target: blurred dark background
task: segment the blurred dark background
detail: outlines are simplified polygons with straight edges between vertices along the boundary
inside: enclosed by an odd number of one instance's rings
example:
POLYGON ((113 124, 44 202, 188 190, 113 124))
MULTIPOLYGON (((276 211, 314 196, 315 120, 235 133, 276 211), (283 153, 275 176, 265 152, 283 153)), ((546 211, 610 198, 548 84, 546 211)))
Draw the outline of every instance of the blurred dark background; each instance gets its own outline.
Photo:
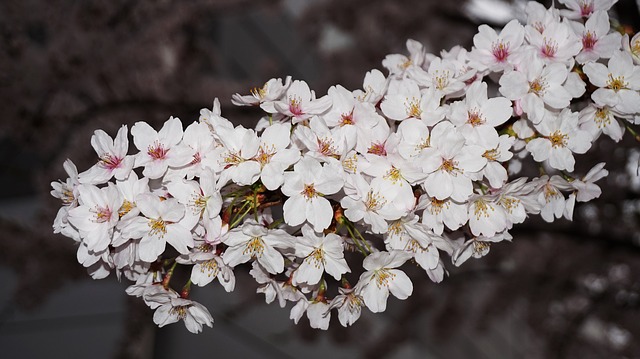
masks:
MULTIPOLYGON (((180 323, 159 330, 153 325, 151 311, 139 300, 126 297, 123 284, 112 278, 92 281, 75 258, 74 241, 52 233, 51 224, 60 203, 49 195, 51 181, 67 178, 61 164, 70 157, 83 171, 96 161, 88 139, 97 127, 113 135, 121 125, 143 120, 159 127, 170 115, 179 116, 185 124, 197 120, 200 108, 210 108, 214 97, 220 98, 223 116, 249 127, 257 122, 256 111, 230 106, 231 93, 245 93, 272 77, 292 76, 307 81, 320 95, 337 82, 352 90, 360 87, 366 70, 378 68, 386 53, 403 53, 406 38, 420 40, 432 54, 459 44, 469 49, 479 22, 501 26, 523 8, 523 1, 482 0, 449 2, 433 0, 287 0, 149 1, 5 0, 0 3, 0 353, 1 358, 164 358, 198 356, 265 358, 358 358, 640 358, 640 178, 633 173, 640 156, 638 143, 629 138, 617 144, 605 137, 587 154, 579 157, 582 174, 598 162, 606 161, 610 175, 601 181, 602 197, 576 209, 573 223, 562 219, 550 226, 535 219, 513 229, 514 242, 495 245, 487 257, 465 263, 460 269, 446 263, 451 275, 441 284, 432 284, 422 272, 413 273, 414 295, 404 302, 391 298, 387 312, 375 315, 366 312, 353 328, 343 329, 335 319, 327 332, 311 330, 305 320, 297 327, 288 318, 290 310, 264 304, 264 296, 255 294, 255 281, 239 270, 236 291, 228 295, 219 286, 194 290, 194 296, 209 308, 215 320, 214 328, 193 336, 180 323)), ((614 9, 618 20, 638 31, 640 23, 637 2, 620 0, 614 9)))

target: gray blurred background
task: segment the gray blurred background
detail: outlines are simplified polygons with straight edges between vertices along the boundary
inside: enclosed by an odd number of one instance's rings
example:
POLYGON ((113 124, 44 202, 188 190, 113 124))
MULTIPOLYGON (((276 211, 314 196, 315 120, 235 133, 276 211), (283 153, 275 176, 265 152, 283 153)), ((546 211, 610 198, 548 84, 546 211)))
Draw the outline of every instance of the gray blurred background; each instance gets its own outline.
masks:
MULTIPOLYGON (((433 284, 421 271, 412 272, 415 294, 404 302, 391 298, 387 312, 376 315, 366 313, 353 327, 344 330, 334 319, 328 332, 312 330, 304 318, 298 327, 288 319, 290 310, 264 304, 264 296, 255 294, 255 282, 239 269, 236 291, 228 295, 218 286, 193 290, 193 296, 208 307, 215 319, 214 328, 193 336, 179 323, 158 330, 152 323, 152 312, 139 300, 126 297, 123 284, 112 277, 94 282, 76 261, 73 240, 52 233, 51 224, 60 203, 49 195, 49 182, 66 177, 61 164, 70 157, 83 171, 96 161, 89 137, 99 127, 113 135, 121 125, 143 120, 159 127, 171 114, 188 123, 197 119, 201 107, 210 108, 214 97, 220 98, 223 116, 250 127, 259 118, 253 110, 230 106, 231 94, 262 85, 268 78, 290 76, 307 81, 320 95, 337 82, 352 90, 360 87, 366 70, 378 68, 386 53, 403 53, 406 38, 420 40, 432 54, 459 44, 469 49, 479 23, 501 26, 524 6, 521 1, 353 0, 285 0, 151 1, 5 0, 0 3, 0 331, 0 358, 171 358, 176 357, 271 358, 640 358, 640 180, 631 169, 640 156, 639 144, 630 139, 617 144, 605 138, 580 160, 582 173, 603 160, 611 174, 601 182, 602 198, 576 208, 574 223, 562 220, 550 226, 535 219, 513 230, 514 242, 495 245, 488 256, 456 268, 447 263, 451 275, 442 284, 433 284)), ((637 2, 620 0, 614 9, 621 22, 638 31, 640 23, 637 2)))

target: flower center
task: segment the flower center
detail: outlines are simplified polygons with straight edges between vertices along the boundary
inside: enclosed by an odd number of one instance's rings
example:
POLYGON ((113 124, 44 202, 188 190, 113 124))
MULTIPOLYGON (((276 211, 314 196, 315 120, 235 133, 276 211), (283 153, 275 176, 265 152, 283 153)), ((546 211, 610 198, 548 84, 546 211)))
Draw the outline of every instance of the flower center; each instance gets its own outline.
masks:
POLYGON ((474 241, 474 253, 477 254, 481 254, 490 248, 491 243, 490 242, 478 241, 474 241))
POLYGON ((595 45, 597 41, 595 34, 588 30, 582 40, 584 50, 592 50, 595 45))
POLYGON ((443 71, 441 75, 439 70, 435 70, 435 87, 439 90, 443 90, 448 86, 449 82, 449 71, 443 71))
POLYGON ((369 153, 381 156, 386 156, 387 154, 384 143, 372 143, 369 149, 368 148, 368 153, 369 153))
POLYGON ((153 144, 148 147, 148 152, 147 150, 148 155, 154 159, 155 160, 160 160, 165 158, 169 150, 164 148, 163 144, 162 144, 157 141, 156 140, 153 144))
POLYGON ((489 216, 489 210, 494 211, 494 210, 493 206, 487 204, 483 199, 478 199, 474 204, 474 215, 475 215, 477 220, 478 220, 482 217, 488 218, 489 216))
POLYGON ((499 151, 498 153, 497 149, 486 150, 485 152, 482 156, 488 160, 491 161, 497 161, 498 155, 499 157, 499 151))
POLYGON ((496 43, 492 43, 492 53, 497 61, 500 62, 505 62, 509 55, 509 43, 505 44, 502 40, 500 40, 496 43))
POLYGON ((514 208, 518 205, 520 204, 521 200, 513 197, 502 197, 499 201, 499 203, 502 207, 506 209, 508 213, 512 213, 514 208))
POLYGON ((315 268, 320 269, 324 264, 324 250, 321 248, 316 248, 308 257, 308 258, 311 263, 312 261, 315 268))
POLYGON ((557 53, 558 46, 556 41, 552 39, 548 39, 545 37, 543 41, 543 46, 541 50, 541 52, 544 57, 551 58, 555 57, 556 51, 557 53))
POLYGON ((95 222, 100 223, 108 222, 111 217, 112 213, 111 209, 107 207, 96 207, 95 212, 95 222))
POLYGON ((226 165, 225 164, 225 169, 243 162, 243 160, 241 156, 240 157, 240 152, 238 152, 228 151, 226 155, 223 160, 226 165))
POLYGON ((449 208, 449 204, 447 200, 446 199, 442 200, 438 200, 437 198, 433 197, 431 199, 431 206, 430 210, 429 210, 432 215, 437 215, 441 213, 444 207, 449 208))
POLYGON ((196 152, 193 156, 193 158, 191 162, 190 161, 190 165, 194 165, 200 163, 202 158, 201 159, 201 154, 198 152, 196 152))
POLYGON ((554 132, 547 138, 551 141, 551 143, 554 148, 561 147, 565 147, 567 143, 568 137, 568 135, 562 133, 558 130, 554 132))
POLYGON ((201 271, 203 274, 206 270, 208 272, 207 275, 209 277, 216 276, 219 272, 219 266, 216 260, 212 259, 201 263, 201 271))
POLYGON ((383 178, 390 181, 394 184, 395 184, 402 179, 402 176, 400 172, 397 168, 393 167, 384 175, 384 177, 383 178))
POLYGON ((261 145, 259 149, 258 153, 255 158, 257 162, 259 162, 262 169, 268 162, 269 164, 270 160, 274 155, 276 151, 274 145, 261 145))
POLYGON ((329 137, 325 138, 317 138, 318 152, 321 154, 328 157, 332 157, 336 158, 339 157, 336 152, 336 150, 333 141, 334 140, 329 137))
POLYGON ((135 207, 135 203, 131 202, 127 200, 124 200, 123 203, 118 212, 120 218, 127 214, 128 213, 135 207))
POLYGON ((367 197, 365 201, 365 206, 368 211, 376 211, 381 208, 386 204, 386 201, 384 197, 378 193, 376 192, 370 191, 367 193, 367 197))
POLYGON ((175 306, 170 309, 169 313, 176 316, 180 319, 185 319, 187 315, 187 308, 190 306, 175 306))
POLYGON ((109 170, 113 170, 119 167, 120 164, 122 159, 119 158, 110 154, 106 154, 100 157, 100 162, 99 162, 102 167, 107 169, 109 170))
POLYGON ((446 159, 448 160, 444 160, 439 168, 439 169, 447 172, 453 174, 456 172, 460 172, 460 171, 457 167, 458 162, 451 159, 446 159))
POLYGON ((303 114, 303 112, 301 106, 301 101, 299 97, 295 97, 291 96, 293 97, 289 97, 290 102, 289 105, 289 111, 295 116, 299 116, 303 114))
POLYGON ((379 269, 374 272, 374 276, 377 286, 380 288, 389 286, 389 281, 394 279, 396 276, 395 274, 386 269, 379 269))
POLYGON ((581 16, 584 17, 588 17, 594 10, 594 5, 592 1, 580 1, 580 6, 581 16))
POLYGON ((340 124, 341 127, 347 125, 352 125, 354 124, 353 115, 353 111, 341 115, 341 119, 340 124))
POLYGON ((153 235, 159 235, 162 239, 167 232, 166 226, 166 222, 160 218, 156 219, 150 219, 148 223, 148 224, 150 228, 150 234, 153 235))
POLYGON ((422 111, 420 107, 420 100, 414 97, 410 101, 408 98, 405 104, 406 112, 409 117, 420 118, 421 118, 422 111))
POLYGON ((611 123, 611 119, 610 115, 609 110, 605 108, 600 108, 602 109, 597 109, 595 115, 595 121, 598 126, 598 128, 602 128, 607 126, 611 123))
POLYGON ((314 187, 314 186, 313 182, 312 184, 305 184, 304 187, 303 191, 300 193, 309 200, 317 196, 318 196, 318 194, 314 187))
POLYGON ((251 89, 251 93, 255 98, 259 100, 263 100, 267 92, 267 85, 266 83, 262 86, 264 87, 259 88, 255 87, 251 89))
POLYGON ((486 121, 482 118, 481 114, 478 110, 474 109, 468 112, 468 119, 467 123, 475 127, 476 126, 483 125, 486 121))
POLYGON ((252 258, 257 258, 261 257, 264 251, 264 243, 261 238, 262 237, 253 237, 249 242, 243 252, 243 254, 251 254, 252 258))
POLYGON ((529 93, 533 93, 537 95, 538 96, 542 96, 544 93, 547 87, 547 82, 543 80, 545 79, 539 78, 538 78, 533 81, 529 83, 529 93))
POLYGON ((614 77, 610 72, 608 75, 607 88, 611 89, 617 92, 622 89, 627 89, 628 83, 624 81, 624 76, 622 76, 614 77))

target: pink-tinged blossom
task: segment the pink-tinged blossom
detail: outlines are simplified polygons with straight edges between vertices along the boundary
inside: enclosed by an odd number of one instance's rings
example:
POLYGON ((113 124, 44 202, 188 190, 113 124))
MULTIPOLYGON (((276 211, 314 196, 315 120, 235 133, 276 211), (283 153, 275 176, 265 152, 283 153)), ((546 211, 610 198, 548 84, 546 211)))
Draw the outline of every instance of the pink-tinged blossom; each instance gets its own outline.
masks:
POLYGON ((342 275, 350 271, 344 256, 343 240, 340 236, 332 233, 320 236, 319 237, 309 225, 302 226, 302 237, 298 237, 295 242, 295 252, 296 256, 303 259, 303 261, 293 274, 292 280, 294 285, 301 283, 305 283, 312 285, 319 283, 324 272, 332 276, 335 280, 339 281, 342 275))
POLYGON ((345 137, 346 133, 338 128, 330 129, 321 117, 314 117, 309 120, 308 126, 300 125, 296 126, 294 133, 294 139, 298 141, 300 147, 306 148, 306 155, 323 162, 334 162, 342 156, 346 149, 347 145, 347 141, 345 137))
POLYGON ((359 101, 352 92, 339 85, 330 87, 327 94, 331 97, 333 105, 330 110, 323 117, 327 126, 331 128, 338 128, 345 140, 345 145, 347 149, 354 149, 357 139, 384 120, 377 112, 373 104, 359 101))
POLYGON ((165 181, 173 179, 180 179, 185 178, 189 180, 200 176, 207 166, 202 160, 205 155, 213 150, 218 144, 215 140, 212 133, 208 129, 207 124, 200 122, 194 122, 185 129, 182 142, 183 145, 191 149, 192 153, 192 159, 188 164, 181 168, 170 171, 164 179, 165 181))
POLYGON ((620 48, 621 38, 620 33, 616 32, 609 33, 610 29, 609 17, 607 13, 603 11, 597 11, 588 19, 584 25, 578 22, 571 23, 575 31, 582 39, 582 51, 576 57, 576 61, 581 64, 596 61, 601 58, 609 58, 620 48))
POLYGON ((217 134, 222 145, 205 155, 203 159, 204 165, 208 166, 214 170, 214 172, 220 174, 218 181, 220 188, 231 181, 239 185, 249 185, 254 183, 260 178, 261 167, 258 161, 253 160, 258 153, 260 146, 260 142, 257 135, 254 130, 245 128, 241 125, 234 128, 221 127, 217 129, 217 134))
POLYGON ((363 266, 366 271, 362 273, 356 286, 356 290, 362 297, 366 306, 374 313, 383 312, 386 310, 387 300, 390 292, 397 298, 403 300, 408 298, 413 293, 413 285, 410 279, 403 271, 396 269, 404 264, 412 256, 408 253, 403 251, 392 251, 390 252, 380 252, 374 253, 366 257, 363 262, 363 266))
POLYGON ((284 184, 281 189, 283 194, 289 198, 283 204, 284 221, 291 226, 300 225, 306 221, 313 225, 315 231, 320 232, 329 227, 333 218, 333 210, 328 200, 324 197, 338 192, 342 187, 344 182, 336 169, 328 164, 322 165, 314 158, 306 156, 294 165, 293 171, 285 172, 284 184))
POLYGON ((524 28, 517 20, 513 20, 506 24, 498 36, 494 29, 484 24, 479 26, 478 32, 473 39, 474 47, 469 56, 472 65, 480 71, 488 70, 492 72, 498 72, 512 69, 519 62, 518 55, 522 50, 521 46, 524 40, 524 28))
POLYGON ((559 14, 569 19, 578 20, 584 18, 591 18, 597 11, 607 12, 619 0, 560 0, 558 1, 567 7, 567 9, 561 9, 559 14))
POLYGON ((127 126, 123 125, 117 133, 114 140, 102 130, 96 130, 91 138, 91 143, 99 158, 99 162, 86 171, 79 175, 79 180, 81 183, 94 184, 104 184, 114 176, 118 180, 126 179, 133 167, 134 163, 134 156, 127 156, 129 144, 127 136, 127 126))
POLYGON ((582 43, 580 39, 566 22, 554 22, 547 25, 542 33, 530 26, 525 27, 526 38, 533 49, 533 53, 546 64, 561 63, 569 66, 573 64, 573 57, 577 55, 582 49, 582 43))
POLYGON ((163 200, 158 196, 151 194, 142 194, 137 197, 137 206, 140 210, 142 216, 134 218, 122 229, 124 235, 130 238, 141 238, 139 249, 139 255, 141 260, 147 262, 154 262, 165 250, 167 242, 180 253, 184 254, 188 253, 189 249, 194 246, 194 241, 190 230, 184 226, 179 222, 183 219, 185 212, 185 207, 174 198, 163 200))
POLYGON ((628 53, 621 51, 616 51, 610 59, 607 66, 600 63, 588 63, 584 65, 583 72, 588 76, 590 83, 599 88, 591 94, 591 98, 598 106, 609 106, 619 112, 626 114, 631 114, 640 112, 640 72, 640 66, 635 66, 631 57, 628 53))
POLYGON ((193 159, 193 150, 179 145, 183 136, 183 130, 181 121, 177 118, 171 117, 163 126, 161 130, 157 132, 148 124, 144 122, 136 122, 132 128, 131 131, 135 145, 140 152, 135 156, 135 167, 144 167, 143 175, 151 179, 159 178, 163 176, 169 167, 179 167, 187 165, 193 159))
POLYGON ((540 33, 543 33, 544 31, 550 24, 560 22, 560 15, 558 9, 551 7, 549 9, 545 8, 542 4, 534 1, 530 1, 526 4, 525 11, 527 18, 527 24, 540 33))
POLYGON ((308 84, 303 81, 295 80, 288 88, 283 99, 274 103, 274 110, 286 116, 291 117, 293 124, 306 120, 315 115, 319 115, 328 110, 331 106, 331 98, 328 96, 324 96, 318 99, 315 98, 315 93, 309 89, 308 84))
POLYGON ((584 154, 591 146, 591 136, 585 131, 578 128, 578 113, 571 112, 571 109, 565 109, 558 115, 549 114, 541 123, 535 126, 537 130, 543 137, 535 138, 528 142, 526 148, 532 155, 535 161, 540 162, 548 160, 549 165, 554 168, 560 170, 566 170, 570 172, 574 170, 575 160, 572 153, 584 154))
POLYGON ((464 201, 473 193, 473 186, 469 174, 480 171, 487 164, 487 159, 481 156, 485 151, 478 145, 466 145, 464 138, 453 126, 450 122, 441 122, 432 129, 431 136, 431 146, 423 150, 419 158, 421 162, 423 171, 428 174, 423 186, 429 195, 435 197, 439 200, 443 200, 449 197, 460 202, 464 201))
POLYGON ((110 184, 109 186, 101 189, 93 185, 82 185, 78 186, 79 206, 69 211, 69 222, 78 229, 82 238, 87 247, 90 251, 99 252, 105 250, 111 243, 113 236, 114 228, 118 222, 119 218, 118 211, 123 203, 123 197, 114 185, 110 184))
POLYGON ((277 248, 290 248, 292 244, 292 238, 288 233, 280 229, 268 229, 261 225, 251 222, 245 222, 241 227, 235 228, 228 232, 227 236, 223 239, 223 243, 228 246, 222 257, 226 264, 233 267, 251 260, 255 260, 271 274, 277 274, 284 271, 284 258, 277 248))
POLYGON ((466 95, 464 100, 455 102, 451 105, 451 110, 449 118, 457 129, 465 138, 467 144, 472 144, 479 145, 488 150, 498 146, 498 134, 495 128, 508 120, 511 116, 513 111, 511 105, 511 101, 503 97, 498 97, 488 98, 487 93, 487 84, 484 82, 474 82, 467 90, 466 95))

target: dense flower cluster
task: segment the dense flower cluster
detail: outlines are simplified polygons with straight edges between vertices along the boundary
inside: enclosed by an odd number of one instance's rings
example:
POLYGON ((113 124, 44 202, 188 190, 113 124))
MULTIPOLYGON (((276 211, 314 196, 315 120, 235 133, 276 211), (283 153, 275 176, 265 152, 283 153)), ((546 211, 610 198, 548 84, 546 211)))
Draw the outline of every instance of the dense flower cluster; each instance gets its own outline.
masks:
POLYGON ((99 160, 94 166, 80 174, 69 159, 64 164, 69 179, 52 183, 52 194, 64 203, 54 222, 54 231, 78 241, 77 259, 94 278, 104 278, 112 272, 134 282, 126 293, 141 297, 155 311, 154 322, 160 326, 182 320, 189 331, 198 332, 214 322, 206 308, 188 298, 192 285, 206 286, 216 279, 227 292, 235 289, 235 268, 249 268, 267 302, 277 300, 281 307, 292 301, 291 317, 296 323, 306 314, 312 327, 327 329, 334 309, 342 326, 354 324, 364 307, 373 312, 384 312, 389 294, 404 300, 412 294, 413 283, 401 267, 410 260, 422 268, 433 282, 441 282, 446 275, 445 257, 458 266, 470 258, 486 256, 492 243, 513 239, 508 230, 535 214, 550 222, 561 217, 571 219, 575 201, 588 201, 601 195, 595 182, 608 174, 601 162, 584 175, 574 174, 576 155, 585 154, 602 133, 618 142, 630 124, 640 125, 640 34, 630 37, 611 30, 607 11, 615 0, 563 1, 566 9, 547 9, 534 1, 527 6, 527 24, 510 21, 500 33, 485 25, 480 26, 470 52, 458 46, 438 56, 427 53, 417 41, 407 41, 409 55, 389 54, 382 63, 389 76, 376 69, 366 73, 362 90, 350 91, 339 85, 331 87, 326 96, 318 97, 303 80, 272 79, 246 96, 236 94, 231 101, 238 106, 257 106, 265 113, 254 130, 234 125, 222 116, 217 98, 211 110, 202 109, 200 119, 184 128, 180 119, 171 117, 158 132, 143 121, 120 129, 114 139, 100 129, 90 138, 99 160), (529 154, 543 173, 537 178, 518 177, 529 154), (174 290, 173 274, 177 267, 191 270, 190 281, 174 290), (136 153, 130 155, 129 131, 136 153))

